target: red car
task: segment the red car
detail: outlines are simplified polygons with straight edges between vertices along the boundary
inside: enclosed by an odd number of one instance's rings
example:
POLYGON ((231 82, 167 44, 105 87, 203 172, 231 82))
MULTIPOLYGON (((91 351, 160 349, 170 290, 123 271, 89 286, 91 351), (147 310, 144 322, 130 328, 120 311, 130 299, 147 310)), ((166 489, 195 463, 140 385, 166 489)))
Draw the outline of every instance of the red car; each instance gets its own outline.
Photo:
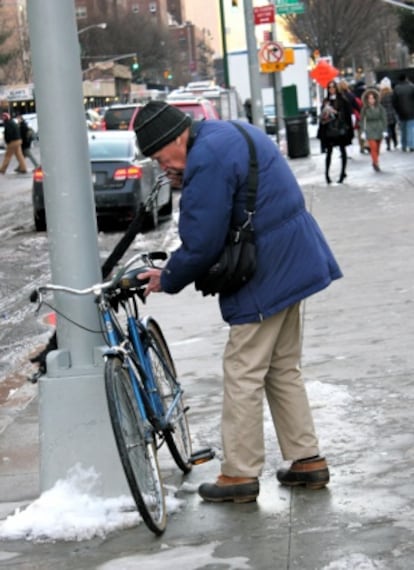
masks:
POLYGON ((193 97, 187 97, 171 96, 167 98, 167 103, 178 108, 195 120, 199 120, 220 119, 219 115, 213 103, 209 100, 203 98, 193 97))

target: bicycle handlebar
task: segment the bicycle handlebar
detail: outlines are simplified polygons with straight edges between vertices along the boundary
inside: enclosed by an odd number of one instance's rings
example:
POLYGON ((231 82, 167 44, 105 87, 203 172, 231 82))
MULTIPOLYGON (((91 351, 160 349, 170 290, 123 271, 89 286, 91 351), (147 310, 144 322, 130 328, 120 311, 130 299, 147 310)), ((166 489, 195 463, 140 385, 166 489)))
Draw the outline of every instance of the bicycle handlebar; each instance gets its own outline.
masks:
MULTIPOLYGON (((38 302, 40 306, 42 299, 42 293, 49 291, 61 292, 81 296, 92 294, 98 296, 104 291, 112 288, 116 288, 122 281, 127 270, 139 259, 147 266, 134 269, 135 278, 140 273, 144 272, 150 268, 155 268, 154 261, 159 260, 165 261, 168 256, 166 252, 162 251, 154 251, 156 252, 141 253, 134 256, 123 266, 119 269, 110 281, 98 283, 83 289, 78 289, 69 287, 62 285, 48 284, 39 287, 32 291, 30 295, 30 302, 34 303, 38 302)), ((122 284, 123 289, 131 288, 135 288, 140 286, 144 287, 149 280, 143 280, 133 279, 129 275, 122 284)))

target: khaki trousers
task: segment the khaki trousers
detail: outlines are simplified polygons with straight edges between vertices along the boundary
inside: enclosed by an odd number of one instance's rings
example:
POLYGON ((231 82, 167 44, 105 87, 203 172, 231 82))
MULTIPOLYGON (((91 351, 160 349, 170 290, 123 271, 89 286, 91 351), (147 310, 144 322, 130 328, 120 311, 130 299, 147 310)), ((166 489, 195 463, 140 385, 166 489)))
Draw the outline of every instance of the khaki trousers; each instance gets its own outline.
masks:
POLYGON ((224 354, 224 390, 222 416, 222 436, 223 450, 222 473, 228 476, 238 477, 257 477, 261 474, 265 460, 263 402, 266 395, 282 455, 285 460, 295 460, 320 454, 310 408, 299 365, 301 350, 299 303, 259 323, 232 326, 224 354))
POLYGON ((18 162, 18 166, 21 171, 26 171, 27 169, 22 150, 21 144, 21 140, 15 140, 8 143, 6 147, 6 151, 3 160, 3 162, 0 168, 0 172, 6 173, 9 164, 12 157, 15 156, 18 162))

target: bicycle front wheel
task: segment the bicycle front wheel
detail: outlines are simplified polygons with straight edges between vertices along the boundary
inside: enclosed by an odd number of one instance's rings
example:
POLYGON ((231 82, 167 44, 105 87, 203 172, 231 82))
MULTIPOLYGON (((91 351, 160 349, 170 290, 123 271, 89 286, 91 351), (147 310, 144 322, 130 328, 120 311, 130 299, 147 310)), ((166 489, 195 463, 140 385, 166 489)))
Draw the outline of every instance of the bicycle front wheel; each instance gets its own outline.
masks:
POLYGON ((154 380, 157 387, 162 404, 164 415, 171 411, 169 426, 164 432, 166 442, 172 456, 178 467, 185 473, 190 472, 192 467, 190 459, 191 455, 191 440, 184 402, 181 394, 173 409, 171 409, 172 403, 181 389, 176 379, 176 374, 175 367, 168 346, 162 333, 157 323, 153 319, 149 319, 147 326, 147 331, 149 344, 148 349, 148 354, 150 359, 154 380))
POLYGON ((154 439, 145 437, 145 430, 144 423, 138 408, 129 373, 122 359, 118 357, 112 357, 107 360, 105 366, 105 383, 109 412, 116 442, 120 457, 132 496, 143 519, 150 530, 159 536, 165 530, 167 519, 165 498, 154 439))

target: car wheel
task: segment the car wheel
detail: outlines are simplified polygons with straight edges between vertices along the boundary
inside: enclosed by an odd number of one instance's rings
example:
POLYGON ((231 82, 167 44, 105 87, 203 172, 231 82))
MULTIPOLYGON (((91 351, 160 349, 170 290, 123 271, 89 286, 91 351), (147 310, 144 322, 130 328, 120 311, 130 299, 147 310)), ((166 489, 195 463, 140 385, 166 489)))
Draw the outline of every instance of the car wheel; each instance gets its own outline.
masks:
POLYGON ((43 212, 39 212, 35 214, 34 215, 34 223, 36 232, 42 232, 46 231, 46 224, 45 213, 43 212))

